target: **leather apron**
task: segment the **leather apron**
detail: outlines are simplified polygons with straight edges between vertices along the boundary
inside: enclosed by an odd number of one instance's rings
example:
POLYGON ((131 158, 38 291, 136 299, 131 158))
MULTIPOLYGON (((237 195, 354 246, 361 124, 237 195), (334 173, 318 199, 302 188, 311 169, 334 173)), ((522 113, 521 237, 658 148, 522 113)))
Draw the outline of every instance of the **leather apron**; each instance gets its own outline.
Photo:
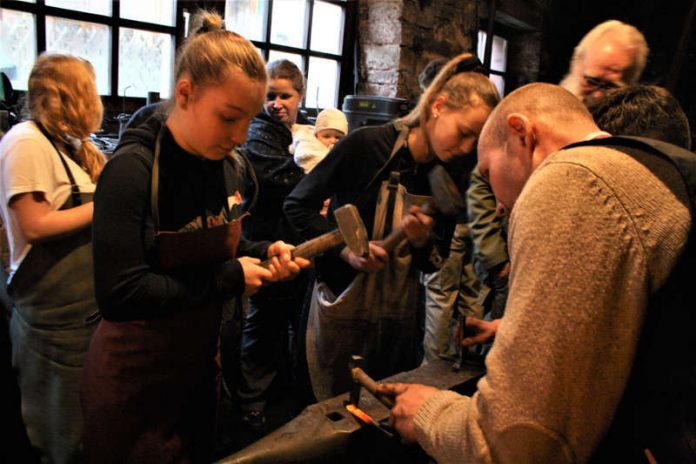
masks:
MULTIPOLYGON (((82 419, 79 402, 79 384, 86 353, 98 314, 94 296, 91 239, 91 227, 86 227, 63 238, 34 244, 10 280, 8 291, 14 303, 10 329, 12 344, 12 363, 18 374, 18 382, 21 392, 22 414, 32 446, 38 448, 43 458, 55 463, 76 462, 81 454, 82 419)), ((72 186, 71 195, 60 210, 70 209, 92 200, 92 193, 81 193, 66 162, 56 148, 72 186)), ((39 126, 46 137, 51 140, 47 133, 39 126)))
MULTIPOLYGON (((219 379, 219 366, 216 358, 222 311, 226 302, 220 299, 154 319, 123 321, 101 320, 96 330, 89 350, 81 392, 86 432, 85 439, 86 461, 92 463, 139 463, 208 462, 214 445, 219 379)), ((155 146, 151 182, 151 205, 155 229, 159 232, 158 194, 160 133, 155 146)), ((168 235, 184 235, 192 232, 167 232, 168 235)), ((200 223, 208 224, 203 211, 200 223)))
MULTIPOLYGON (((404 241, 391 252, 384 269, 374 274, 360 273, 340 295, 334 295, 328 285, 320 281, 316 281, 311 298, 306 342, 307 356, 311 383, 316 399, 321 401, 348 391, 352 384, 348 364, 351 355, 362 355, 365 359, 365 370, 377 380, 417 366, 417 347, 421 341, 418 335, 418 271, 411 266, 412 258, 408 242, 404 241)), ((400 223, 410 204, 422 204, 428 197, 410 195, 399 181, 399 172, 392 172, 389 179, 382 182, 379 191, 371 240, 381 240, 400 223)), ((402 131, 393 149, 388 163, 403 145, 408 133, 407 129, 402 131)))

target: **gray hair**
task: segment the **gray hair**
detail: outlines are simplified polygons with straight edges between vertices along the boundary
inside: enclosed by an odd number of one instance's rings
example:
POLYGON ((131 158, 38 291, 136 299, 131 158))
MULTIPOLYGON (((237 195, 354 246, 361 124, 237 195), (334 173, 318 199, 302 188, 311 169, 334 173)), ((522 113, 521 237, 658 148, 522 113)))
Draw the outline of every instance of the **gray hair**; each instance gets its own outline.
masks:
POLYGON ((637 83, 646 65, 649 49, 643 34, 635 27, 617 20, 608 20, 596 26, 583 37, 575 48, 571 61, 569 72, 563 80, 560 85, 576 95, 580 95, 580 82, 582 78, 583 60, 588 50, 601 38, 610 35, 627 49, 633 51, 633 58, 631 66, 624 72, 624 83, 629 84, 637 83))

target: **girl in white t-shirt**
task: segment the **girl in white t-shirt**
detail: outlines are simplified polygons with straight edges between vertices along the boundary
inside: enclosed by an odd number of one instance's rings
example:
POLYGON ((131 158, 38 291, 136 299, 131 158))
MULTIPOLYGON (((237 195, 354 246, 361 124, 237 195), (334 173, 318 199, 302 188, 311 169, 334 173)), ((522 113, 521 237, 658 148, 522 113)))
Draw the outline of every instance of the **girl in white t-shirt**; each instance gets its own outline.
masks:
POLYGON ((94 69, 88 61, 65 54, 45 53, 37 59, 29 76, 27 107, 31 119, 14 126, 0 141, 0 214, 6 227, 10 250, 10 275, 8 286, 14 305, 10 326, 13 362, 21 392, 22 414, 29 440, 44 462, 77 462, 80 458, 82 422, 78 393, 79 380, 85 355, 95 323, 97 308, 94 300, 90 226, 93 212, 91 197, 105 158, 87 137, 101 125, 103 109, 96 87, 94 69))

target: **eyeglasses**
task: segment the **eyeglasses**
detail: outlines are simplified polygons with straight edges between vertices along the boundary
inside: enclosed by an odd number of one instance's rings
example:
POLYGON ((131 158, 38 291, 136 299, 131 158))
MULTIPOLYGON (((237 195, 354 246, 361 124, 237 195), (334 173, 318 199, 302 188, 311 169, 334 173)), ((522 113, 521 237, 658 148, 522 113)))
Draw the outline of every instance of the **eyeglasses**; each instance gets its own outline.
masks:
POLYGON ((583 78, 587 86, 593 89, 606 91, 614 89, 620 88, 624 85, 621 82, 611 81, 601 78, 584 75, 583 78))

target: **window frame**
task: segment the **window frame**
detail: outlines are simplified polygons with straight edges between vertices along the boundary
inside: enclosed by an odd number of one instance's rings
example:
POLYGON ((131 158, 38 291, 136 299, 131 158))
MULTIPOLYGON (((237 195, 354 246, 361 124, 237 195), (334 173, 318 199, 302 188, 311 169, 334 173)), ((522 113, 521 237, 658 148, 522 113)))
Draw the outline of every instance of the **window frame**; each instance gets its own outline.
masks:
MULTIPOLYGON (((46 16, 52 16, 79 21, 84 21, 109 26, 111 31, 110 54, 110 95, 101 95, 102 99, 111 107, 122 104, 142 101, 142 97, 129 97, 118 94, 119 52, 119 33, 121 28, 130 28, 153 32, 170 34, 174 37, 176 54, 186 35, 185 11, 192 13, 199 8, 214 10, 224 18, 225 1, 206 0, 196 1, 176 0, 175 11, 175 26, 169 26, 120 18, 120 1, 111 0, 112 11, 110 16, 101 15, 46 5, 45 0, 37 0, 33 3, 16 0, 0 0, 0 8, 33 14, 36 22, 36 46, 37 56, 46 50, 46 16)), ((337 102, 340 106, 346 95, 355 93, 355 59, 356 25, 358 10, 358 2, 345 0, 320 0, 343 7, 345 13, 341 55, 311 50, 313 12, 315 0, 309 0, 306 43, 303 47, 293 47, 271 43, 270 30, 272 19, 272 9, 274 0, 268 0, 269 4, 265 25, 266 33, 264 41, 251 40, 253 44, 263 52, 263 58, 267 62, 270 50, 292 53, 302 56, 303 62, 303 74, 308 77, 310 56, 315 57, 336 60, 340 65, 337 102)), ((307 108, 303 99, 302 106, 306 113, 314 115, 315 107, 307 108)))
MULTIPOLYGON (((489 75, 494 75, 499 76, 503 79, 505 86, 505 95, 511 91, 508 87, 510 75, 509 68, 509 50, 511 39, 513 35, 511 30, 498 22, 494 22, 493 34, 493 38, 498 37, 505 40, 507 42, 506 55, 505 57, 506 61, 506 70, 504 71, 496 70, 491 68, 491 63, 483 63, 487 68, 489 75)), ((486 36, 486 40, 488 40, 488 21, 482 21, 479 26, 477 33, 477 41, 478 39, 478 31, 483 32, 486 36)), ((482 56, 478 58, 483 62, 485 57, 482 56)))
MULTIPOLYGON (((119 49, 119 34, 121 27, 168 34, 175 39, 175 52, 184 37, 184 20, 183 13, 187 2, 176 0, 175 9, 175 26, 170 26, 120 18, 120 2, 116 0, 111 0, 112 8, 111 16, 102 15, 50 6, 46 5, 45 0, 37 0, 33 3, 16 0, 2 0, 0 7, 5 9, 26 12, 34 15, 36 27, 36 44, 37 56, 46 51, 46 18, 50 16, 79 21, 89 22, 108 26, 110 30, 110 95, 101 95, 102 99, 114 103, 132 98, 118 95, 119 49)), ((142 100, 142 97, 131 97, 135 99, 142 100)))
MULTIPOLYGON (((307 7, 306 38, 304 47, 295 47, 272 43, 271 36, 273 5, 276 0, 268 0, 267 17, 264 25, 265 29, 264 41, 250 40, 254 45, 263 52, 264 61, 268 62, 270 51, 276 51, 295 54, 302 56, 303 66, 302 72, 307 80, 309 76, 309 57, 323 58, 337 61, 340 66, 338 75, 337 106, 340 106, 346 95, 353 94, 355 85, 355 66, 354 53, 356 37, 355 32, 355 26, 357 15, 357 2, 343 0, 305 0, 309 3, 307 7), (342 7, 344 11, 344 19, 342 43, 342 54, 335 54, 311 50, 312 36, 312 26, 314 18, 314 5, 316 1, 320 1, 342 7)), ((301 103, 302 109, 309 115, 316 116, 316 107, 306 107, 306 96, 301 103)), ((224 3, 222 9, 221 15, 224 16, 224 3)))

